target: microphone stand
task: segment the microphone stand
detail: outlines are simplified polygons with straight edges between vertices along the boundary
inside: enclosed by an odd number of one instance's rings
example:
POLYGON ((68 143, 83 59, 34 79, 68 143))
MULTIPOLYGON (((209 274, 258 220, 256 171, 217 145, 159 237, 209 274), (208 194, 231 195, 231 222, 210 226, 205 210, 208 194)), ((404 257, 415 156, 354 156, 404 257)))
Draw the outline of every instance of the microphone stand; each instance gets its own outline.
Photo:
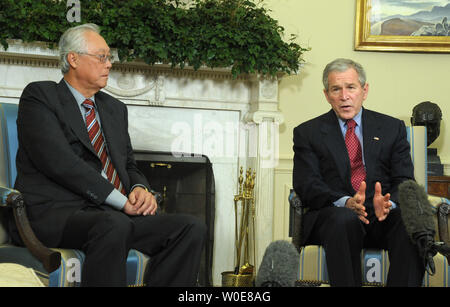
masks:
POLYGON ((423 259, 425 268, 430 275, 435 275, 435 264, 433 258, 437 252, 433 249, 434 241, 434 233, 431 231, 424 231, 413 234, 413 238, 416 243, 420 255, 423 259))
POLYGON ((416 243, 418 247, 419 253, 423 259, 425 267, 427 271, 430 275, 435 275, 435 265, 433 257, 439 252, 449 260, 450 256, 450 247, 444 242, 434 242, 434 231, 423 231, 414 234, 413 238, 416 243))

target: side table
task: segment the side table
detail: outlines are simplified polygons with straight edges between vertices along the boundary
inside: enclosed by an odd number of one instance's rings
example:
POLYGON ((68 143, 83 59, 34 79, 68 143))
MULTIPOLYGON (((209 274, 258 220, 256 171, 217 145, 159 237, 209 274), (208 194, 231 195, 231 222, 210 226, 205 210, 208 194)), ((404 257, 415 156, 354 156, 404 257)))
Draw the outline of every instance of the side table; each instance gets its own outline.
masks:
POLYGON ((450 199, 450 176, 428 176, 428 194, 443 197, 450 199))

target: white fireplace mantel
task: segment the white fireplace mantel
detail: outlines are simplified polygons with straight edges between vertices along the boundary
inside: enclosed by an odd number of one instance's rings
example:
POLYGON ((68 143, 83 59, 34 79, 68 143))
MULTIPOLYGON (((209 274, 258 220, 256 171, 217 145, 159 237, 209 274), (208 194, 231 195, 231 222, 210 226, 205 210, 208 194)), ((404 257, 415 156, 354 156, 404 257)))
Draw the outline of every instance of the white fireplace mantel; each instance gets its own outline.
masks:
MULTIPOLYGON (((126 103, 129 111, 129 132, 134 149, 179 152, 207 155, 212 163, 215 181, 216 195, 213 276, 214 285, 221 285, 221 272, 233 270, 235 261, 234 195, 238 192, 239 167, 250 168, 256 172, 256 267, 261 262, 265 249, 273 241, 273 227, 274 169, 278 163, 278 127, 285 120, 278 109, 278 77, 268 78, 252 75, 246 75, 233 79, 230 69, 218 69, 202 68, 196 71, 191 68, 173 69, 168 65, 155 65, 151 66, 141 63, 118 63, 113 65, 107 87, 102 90, 126 103)), ((18 41, 12 41, 7 51, 0 49, 0 102, 17 103, 24 87, 30 82, 44 80, 52 80, 58 82, 62 77, 58 64, 58 51, 49 49, 43 43, 25 44, 18 41)))

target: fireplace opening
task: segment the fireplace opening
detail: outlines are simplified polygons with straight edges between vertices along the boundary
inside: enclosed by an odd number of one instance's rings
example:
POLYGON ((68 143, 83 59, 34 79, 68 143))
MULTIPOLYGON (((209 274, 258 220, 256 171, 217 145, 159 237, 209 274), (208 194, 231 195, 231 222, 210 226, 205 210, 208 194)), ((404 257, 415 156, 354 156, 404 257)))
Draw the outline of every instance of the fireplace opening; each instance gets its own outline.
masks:
POLYGON ((212 286, 212 274, 214 231, 215 205, 215 186, 212 165, 208 157, 203 155, 181 154, 174 155, 169 152, 144 151, 140 150, 134 152, 137 165, 139 169, 146 177, 150 184, 152 189, 161 193, 162 199, 159 209, 160 214, 169 214, 176 213, 191 214, 201 219, 207 225, 207 236, 202 254, 198 279, 198 286, 212 286))

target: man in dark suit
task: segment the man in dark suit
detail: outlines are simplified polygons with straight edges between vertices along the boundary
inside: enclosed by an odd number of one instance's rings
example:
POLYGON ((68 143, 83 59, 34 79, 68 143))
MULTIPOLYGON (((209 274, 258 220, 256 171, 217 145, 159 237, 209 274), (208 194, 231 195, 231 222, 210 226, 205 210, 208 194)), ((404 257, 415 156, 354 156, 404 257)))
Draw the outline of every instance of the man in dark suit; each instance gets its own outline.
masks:
POLYGON ((319 244, 324 246, 330 282, 332 286, 358 286, 362 285, 360 253, 363 247, 371 247, 387 249, 389 253, 390 266, 387 283, 391 286, 421 286, 425 269, 417 250, 407 235, 400 213, 398 198, 398 187, 401 182, 414 178, 414 171, 403 121, 363 108, 363 101, 367 98, 369 87, 363 67, 351 60, 337 59, 327 65, 323 73, 324 94, 332 109, 327 113, 301 124, 294 129, 294 154, 293 187, 307 209, 303 222, 303 233, 302 244, 319 244))
POLYGON ((86 24, 66 30, 60 40, 61 69, 65 77, 58 83, 47 81, 30 83, 24 90, 20 100, 17 120, 19 144, 16 162, 17 174, 15 188, 23 193, 32 227, 40 240, 50 247, 82 249, 86 254, 82 274, 82 286, 126 286, 126 260, 129 249, 134 248, 147 254, 152 258, 145 282, 150 286, 195 286, 205 234, 205 225, 193 216, 185 215, 156 215, 157 204, 146 178, 137 168, 128 132, 127 108, 123 103, 100 90, 106 86, 112 62, 110 50, 95 24, 86 24))

